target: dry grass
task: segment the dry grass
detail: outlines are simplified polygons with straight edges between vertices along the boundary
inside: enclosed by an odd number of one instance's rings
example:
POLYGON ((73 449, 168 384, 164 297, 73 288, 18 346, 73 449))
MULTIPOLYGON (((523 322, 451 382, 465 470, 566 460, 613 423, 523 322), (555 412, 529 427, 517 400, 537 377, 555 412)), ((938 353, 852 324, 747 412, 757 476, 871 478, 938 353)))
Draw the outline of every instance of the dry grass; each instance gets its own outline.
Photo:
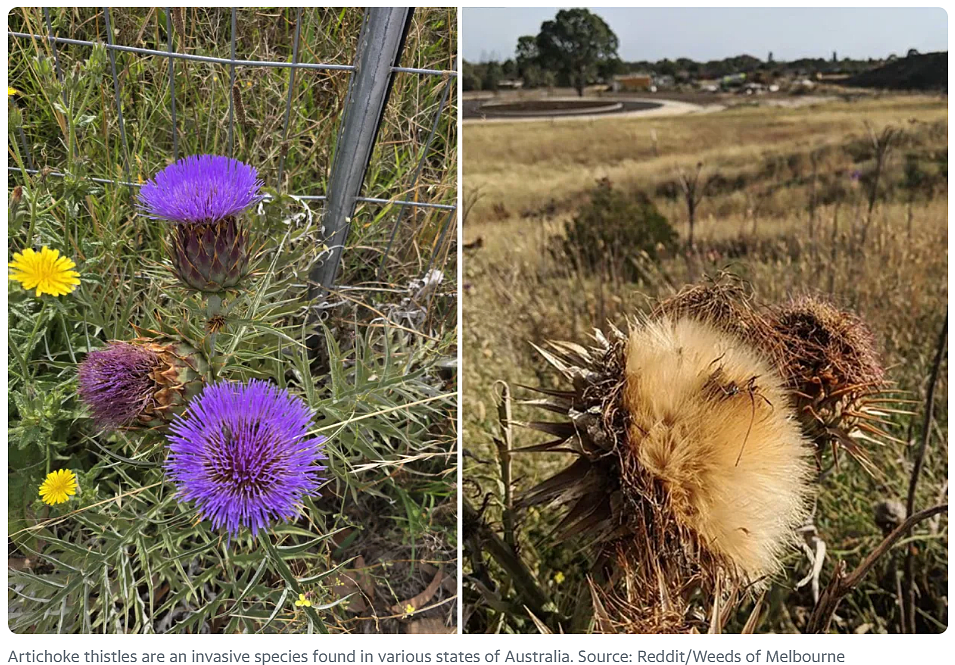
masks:
MULTIPOLYGON (((749 172, 773 156, 805 161, 810 150, 839 145, 848 139, 863 140, 867 133, 860 120, 863 116, 876 126, 894 123, 910 127, 914 118, 919 131, 941 121, 943 133, 947 122, 947 102, 937 97, 889 97, 877 100, 831 103, 816 107, 794 109, 759 107, 746 107, 713 114, 651 118, 603 119, 586 122, 561 122, 468 124, 463 137, 465 183, 467 191, 480 190, 485 197, 475 205, 474 216, 486 218, 494 204, 503 205, 511 219, 526 211, 539 211, 554 202, 571 204, 582 197, 598 178, 609 177, 615 184, 653 190, 658 185, 675 179, 675 166, 691 166, 703 160, 707 173, 718 172, 728 180, 749 172)), ((852 165, 847 155, 843 168, 852 165)))
MULTIPOLYGON (((947 170, 947 101, 923 96, 891 96, 798 109, 739 108, 709 115, 571 123, 466 124, 463 137, 466 199, 476 200, 464 224, 465 244, 481 239, 481 246, 464 255, 464 402, 465 492, 477 506, 487 501, 486 520, 493 526, 499 518, 497 471, 491 437, 496 428, 492 382, 557 387, 530 345, 550 339, 582 340, 593 327, 652 310, 656 302, 702 277, 728 270, 748 282, 761 302, 781 304, 806 293, 821 293, 862 318, 871 329, 889 380, 923 401, 935 343, 947 307, 947 170), (698 249, 694 256, 675 255, 645 269, 640 282, 624 282, 610 269, 603 274, 578 273, 548 250, 599 177, 609 176, 617 187, 645 190, 685 238, 685 207, 668 193, 678 165, 692 165, 703 159, 707 176, 719 175, 701 204, 695 233, 698 249), (872 219, 866 220, 866 181, 849 177, 856 168, 864 173, 872 165, 864 119, 877 129, 890 124, 903 128, 905 134, 890 158, 872 219), (908 155, 936 177, 936 186, 914 190, 903 186, 908 155), (656 130, 660 156, 655 155, 650 130, 656 130)), ((871 477, 848 459, 826 476, 815 510, 814 523, 829 552, 821 577, 823 585, 840 558, 853 568, 883 537, 872 516, 877 502, 905 498, 913 456, 904 444, 892 444, 870 451, 880 474, 871 477)), ((590 565, 580 543, 557 544, 551 532, 559 516, 543 507, 522 512, 517 531, 522 556, 558 609, 554 616, 572 616, 590 565)), ((886 556, 840 608, 834 631, 900 631, 894 583, 900 550, 886 556)), ((947 517, 919 528, 909 541, 918 541, 919 631, 939 631, 947 625, 947 517)), ((784 561, 789 576, 774 586, 757 631, 805 630, 814 599, 808 587, 793 588, 812 567, 803 553, 793 552, 784 561)), ((944 370, 936 397, 936 422, 915 508, 931 506, 945 498, 947 485, 947 383, 944 370)), ((471 595, 469 630, 536 631, 533 621, 523 616, 492 611, 471 595)), ((516 457, 511 469, 517 490, 529 487, 567 464, 564 455, 516 457)), ((903 441, 919 440, 920 416, 892 415, 892 432, 903 441)), ((518 431, 516 445, 529 445, 543 439, 518 431)))

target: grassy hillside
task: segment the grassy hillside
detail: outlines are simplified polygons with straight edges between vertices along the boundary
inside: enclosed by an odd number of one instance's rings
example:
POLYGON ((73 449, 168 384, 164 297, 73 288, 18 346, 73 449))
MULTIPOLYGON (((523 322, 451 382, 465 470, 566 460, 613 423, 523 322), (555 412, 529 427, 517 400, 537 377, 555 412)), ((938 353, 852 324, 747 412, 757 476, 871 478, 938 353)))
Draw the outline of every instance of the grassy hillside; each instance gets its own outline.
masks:
MULTIPOLYGON (((493 530, 501 531, 501 479, 491 438, 499 432, 495 397, 503 380, 521 397, 520 385, 558 386, 531 345, 550 339, 584 341, 593 327, 621 324, 687 284, 727 271, 747 281, 762 302, 779 302, 801 293, 821 293, 860 315, 873 330, 889 377, 918 403, 915 416, 898 418, 891 432, 903 442, 919 441, 927 380, 947 305, 947 99, 898 96, 791 108, 756 106, 682 117, 566 122, 467 124, 464 131, 465 219, 464 322, 464 400, 465 494, 493 530), (612 236, 604 264, 580 267, 564 241, 568 223, 590 202, 597 180, 605 178, 616 192, 643 193, 681 234, 675 249, 660 250, 655 261, 612 236), (695 248, 687 248, 687 211, 677 171, 693 174, 701 162, 699 184, 707 188, 696 213, 695 248), (886 126, 899 129, 875 190, 875 152, 867 126, 878 136, 886 126)), ((873 516, 878 502, 905 499, 915 452, 905 442, 872 450, 880 475, 874 478, 846 460, 822 482, 814 524, 829 548, 821 578, 824 585, 839 560, 853 567, 883 538, 873 516)), ((519 515, 517 548, 557 617, 572 617, 589 566, 583 541, 555 542, 556 511, 537 507, 519 515)), ((467 628, 474 631, 537 631, 539 627, 519 607, 520 599, 492 560, 466 556, 465 573, 476 589, 465 599, 467 628)), ((918 631, 938 632, 947 626, 947 517, 921 524, 904 542, 917 549, 918 631)), ((833 629, 842 632, 900 632, 894 577, 907 547, 893 549, 840 608, 833 629)), ((794 586, 810 569, 806 555, 794 551, 786 563, 787 577, 775 584, 757 631, 803 631, 814 602, 810 591, 794 586)), ((916 505, 923 508, 944 501, 947 491, 947 362, 935 398, 935 418, 916 505)), ((560 454, 515 456, 511 470, 514 492, 529 488, 568 463, 560 454)), ((515 448, 545 439, 518 428, 515 448)), ((515 420, 527 420, 532 413, 515 405, 515 420)), ((737 631, 753 605, 746 604, 737 631)))

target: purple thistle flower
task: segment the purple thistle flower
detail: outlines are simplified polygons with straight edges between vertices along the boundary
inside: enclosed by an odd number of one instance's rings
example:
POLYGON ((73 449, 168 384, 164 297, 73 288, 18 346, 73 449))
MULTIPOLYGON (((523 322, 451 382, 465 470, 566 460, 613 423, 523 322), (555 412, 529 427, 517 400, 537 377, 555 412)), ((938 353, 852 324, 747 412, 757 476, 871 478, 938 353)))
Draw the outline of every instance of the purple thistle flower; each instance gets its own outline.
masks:
POLYGON ((152 399, 156 389, 156 384, 152 377, 152 372, 162 364, 159 354, 152 350, 127 342, 112 342, 105 348, 90 352, 78 368, 79 396, 89 407, 98 426, 104 429, 114 429, 132 423, 146 408, 152 399))
POLYGON ((176 485, 181 501, 193 502, 202 518, 211 520, 213 528, 225 527, 230 536, 236 536, 241 526, 250 527, 254 535, 275 520, 293 518, 303 497, 315 493, 321 481, 319 460, 328 459, 322 452, 325 437, 309 438, 308 431, 312 414, 305 401, 265 381, 253 380, 245 384, 222 382, 208 386, 190 403, 186 416, 175 418, 168 437, 170 453, 165 466, 166 476, 176 485))
POLYGON ((158 173, 141 187, 139 194, 139 207, 152 219, 163 219, 183 224, 212 223, 238 215, 262 199, 258 193, 262 183, 255 168, 237 160, 218 155, 194 155, 179 160, 158 173))

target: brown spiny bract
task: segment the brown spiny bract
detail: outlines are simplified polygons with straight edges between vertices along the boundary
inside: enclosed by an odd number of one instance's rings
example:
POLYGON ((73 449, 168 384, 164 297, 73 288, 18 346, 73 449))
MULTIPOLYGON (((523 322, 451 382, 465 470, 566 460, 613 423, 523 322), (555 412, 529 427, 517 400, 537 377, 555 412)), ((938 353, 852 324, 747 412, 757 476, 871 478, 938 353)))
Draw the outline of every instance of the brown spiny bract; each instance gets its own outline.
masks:
POLYGON ((174 414, 182 412, 189 400, 198 393, 203 385, 203 376, 207 368, 207 363, 199 352, 184 342, 174 342, 160 343, 160 339, 146 338, 138 338, 131 342, 155 353, 157 357, 157 365, 150 374, 155 386, 155 392, 138 419, 140 425, 152 427, 166 424, 174 414))

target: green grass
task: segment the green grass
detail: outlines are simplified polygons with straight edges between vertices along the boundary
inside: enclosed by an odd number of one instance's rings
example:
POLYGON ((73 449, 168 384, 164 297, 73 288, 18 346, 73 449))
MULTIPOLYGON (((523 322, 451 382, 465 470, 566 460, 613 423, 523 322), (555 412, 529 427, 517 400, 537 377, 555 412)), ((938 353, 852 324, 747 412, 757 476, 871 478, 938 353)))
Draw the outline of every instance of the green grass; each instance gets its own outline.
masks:
MULTIPOLYGON (((456 286, 453 241, 433 260, 444 281, 419 304, 412 281, 423 275, 447 212, 418 209, 406 215, 381 280, 373 277, 398 209, 385 203, 358 205, 328 317, 318 328, 306 318, 307 271, 321 255, 321 204, 285 196, 325 194, 349 72, 297 71, 287 146, 281 140, 289 70, 239 67, 236 75, 246 121, 235 120, 235 156, 256 166, 274 198, 249 220, 263 245, 254 273, 226 299, 227 325, 216 341, 220 379, 267 378, 303 397, 316 412, 315 431, 328 437, 328 478, 319 497, 306 500, 300 517, 254 540, 248 533, 228 543, 177 501, 162 475, 163 431, 98 434, 76 395, 76 364, 108 340, 135 338, 134 326, 181 337, 198 348, 207 342, 205 301, 177 284, 165 255, 165 227, 138 214, 130 187, 93 183, 89 177, 116 179, 144 180, 173 160, 167 59, 117 53, 129 157, 121 144, 108 56, 87 47, 57 45, 66 83, 58 84, 45 42, 11 39, 10 84, 20 92, 11 103, 38 168, 64 173, 66 177, 9 175, 9 195, 22 186, 22 200, 10 208, 9 252, 48 244, 76 260, 83 282, 71 296, 39 299, 9 283, 9 625, 14 632, 367 632, 404 632, 424 618, 445 626, 455 622, 456 515, 454 506, 455 380, 441 365, 456 354, 456 286), (37 499, 37 488, 48 470, 68 467, 78 473, 80 493, 68 503, 51 509, 37 499), (447 577, 410 618, 392 610, 427 589, 439 570, 447 577), (304 612, 292 604, 304 590, 312 594, 313 608, 304 612), (284 180, 277 186, 278 158, 287 149, 284 180), (319 354, 309 354, 305 344, 317 339, 319 354)), ((363 196, 393 199, 407 194, 446 79, 399 73, 365 180, 363 196)), ((179 155, 228 151, 229 67, 180 61, 175 64, 179 155)), ((300 60, 351 64, 362 19, 361 10, 304 9, 300 60)), ((456 57, 455 10, 423 9, 415 12, 402 66, 451 69, 456 57)), ((249 59, 289 60, 296 10, 242 10, 238 14, 237 55, 249 59)), ((456 189, 456 106, 452 95, 412 196, 415 200, 452 204, 456 189)), ((175 48, 201 55, 229 57, 229 10, 190 9, 175 48)), ((115 43, 166 50, 165 14, 159 9, 114 9, 115 43)), ((57 35, 100 42, 105 37, 102 12, 91 9, 50 9, 57 35)), ((46 33, 39 8, 13 11, 8 26, 15 31, 46 33)), ((14 163, 26 163, 13 122, 9 142, 14 163)))
MULTIPOLYGON (((475 202, 465 221, 463 242, 476 245, 465 253, 463 443, 465 454, 465 495, 493 531, 502 533, 502 485, 492 437, 499 434, 494 382, 507 381, 517 397, 525 396, 518 385, 560 386, 531 346, 552 339, 584 342, 592 329, 649 311, 654 301, 702 277, 727 270, 748 281, 761 301, 772 303, 806 292, 819 292, 861 315, 874 332, 889 378, 918 401, 915 417, 898 416, 891 432, 904 441, 920 442, 923 405, 936 343, 947 308, 947 116, 945 100, 898 95, 852 103, 835 102, 802 109, 745 108, 697 116, 577 123, 467 124, 464 131, 465 200, 475 202), (686 240, 686 210, 673 188, 676 165, 693 165, 701 158, 712 189, 698 209, 694 260, 677 253, 650 264, 623 246, 596 270, 578 271, 553 248, 562 246, 566 226, 600 177, 609 176, 616 189, 646 193, 686 240), (863 120, 880 129, 888 123, 905 130, 890 159, 865 241, 866 182, 873 165, 863 120), (619 261, 639 261, 641 278, 628 281, 619 261), (812 151, 816 153, 816 206, 813 202, 812 151), (851 172, 862 171, 862 185, 852 184, 851 172)), ((905 501, 916 446, 892 444, 871 451, 882 476, 872 477, 846 459, 820 486, 815 524, 829 551, 820 580, 826 584, 839 560, 854 568, 883 537, 873 518, 873 506, 885 499, 905 501)), ((521 558, 550 602, 549 628, 567 630, 572 615, 590 566, 585 541, 557 542, 552 532, 562 514, 543 506, 518 515, 517 540, 521 558)), ((465 630, 473 632, 538 632, 511 580, 490 557, 465 549, 465 630), (478 580, 492 593, 479 594, 478 580)), ((947 625, 947 516, 919 525, 905 541, 915 548, 919 632, 939 632, 947 625)), ((832 629, 841 632, 900 632, 893 580, 908 548, 897 545, 841 605, 832 629)), ((786 576, 775 584, 757 631, 804 631, 814 601, 807 588, 793 588, 809 569, 805 555, 794 551, 786 562, 786 576)), ((916 499, 917 510, 946 501, 948 432, 946 360, 935 397, 935 419, 916 499)), ((514 492, 529 488, 568 464, 561 455, 520 455, 511 464, 514 492)), ((515 429, 515 448, 545 440, 536 433, 515 429)), ((515 420, 541 415, 515 405, 515 420)), ((746 603, 733 626, 740 630, 752 603, 746 603)))

